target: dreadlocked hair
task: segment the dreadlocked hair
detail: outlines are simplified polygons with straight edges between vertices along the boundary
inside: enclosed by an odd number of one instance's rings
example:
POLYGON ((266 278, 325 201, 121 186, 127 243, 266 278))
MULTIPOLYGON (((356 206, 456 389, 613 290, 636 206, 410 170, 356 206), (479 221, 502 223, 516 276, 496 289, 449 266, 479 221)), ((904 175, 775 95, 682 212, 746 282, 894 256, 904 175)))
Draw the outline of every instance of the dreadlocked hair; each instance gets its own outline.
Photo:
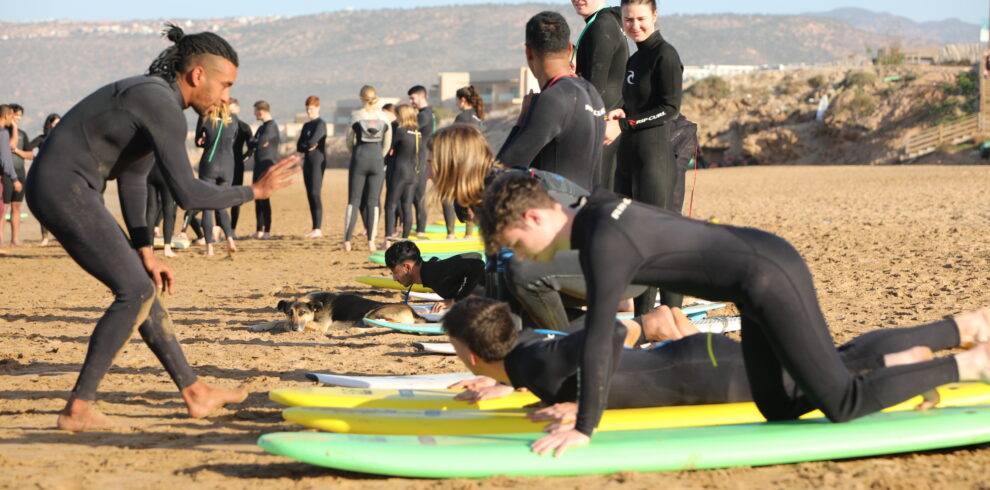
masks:
POLYGON ((211 32, 204 32, 188 35, 179 27, 172 23, 166 23, 162 34, 174 44, 161 52, 148 69, 147 75, 158 76, 170 82, 174 82, 177 78, 178 74, 186 71, 193 57, 203 54, 210 54, 223 57, 236 66, 239 66, 238 55, 228 42, 221 37, 211 32))

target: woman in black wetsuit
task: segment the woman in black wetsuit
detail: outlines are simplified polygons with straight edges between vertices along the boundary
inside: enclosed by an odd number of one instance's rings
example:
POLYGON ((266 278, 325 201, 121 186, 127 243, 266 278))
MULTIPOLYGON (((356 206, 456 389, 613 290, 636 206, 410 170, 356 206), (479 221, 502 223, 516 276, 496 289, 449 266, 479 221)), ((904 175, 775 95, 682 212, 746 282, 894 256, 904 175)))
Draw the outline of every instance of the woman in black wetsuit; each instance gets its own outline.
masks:
MULTIPOLYGON (((680 213, 681 209, 673 209, 677 174, 676 160, 670 141, 670 127, 678 116, 681 102, 683 68, 677 51, 664 39, 656 28, 657 12, 655 0, 623 0, 621 4, 624 29, 629 38, 636 42, 638 49, 628 60, 626 66, 626 79, 622 89, 623 107, 609 113, 609 121, 606 128, 606 144, 610 144, 621 133, 615 177, 615 192, 630 197, 635 200, 680 213)), ((657 289, 650 288, 637 301, 637 314, 652 309, 657 293, 657 289)), ((680 295, 665 293, 662 299, 663 304, 679 307, 682 299, 680 295)))
POLYGON ((76 384, 56 423, 62 430, 79 431, 111 426, 113 422, 92 406, 99 383, 136 329, 177 385, 191 417, 199 418, 224 405, 245 400, 246 389, 229 390, 214 388, 197 379, 173 331, 170 316, 158 294, 172 292, 174 277, 168 266, 153 254, 145 216, 147 176, 155 157, 178 203, 186 209, 219 209, 269 195, 288 184, 296 157, 281 161, 253 186, 220 188, 195 178, 185 148, 187 127, 183 109, 192 106, 200 115, 226 99, 237 74, 238 56, 226 41, 209 31, 188 36, 172 24, 165 32, 174 45, 166 49, 151 65, 147 75, 124 79, 100 88, 73 107, 50 134, 30 170, 26 185, 28 202, 33 212, 81 267, 110 288, 116 298, 95 327, 76 384), (118 192, 127 235, 103 204, 102 193, 107 178, 118 180, 118 192))
POLYGON ((743 358, 753 399, 767 420, 794 419, 817 408, 835 423, 870 414, 947 383, 965 380, 990 382, 990 307, 951 317, 965 341, 981 343, 957 356, 851 374, 842 363, 817 300, 811 274, 799 253, 784 239, 757 229, 718 225, 691 219, 599 189, 589 198, 568 206, 553 200, 536 180, 518 172, 497 179, 487 190, 479 216, 482 232, 491 245, 511 246, 517 255, 536 260, 548 260, 561 251, 578 249, 588 291, 587 334, 580 360, 581 380, 576 424, 535 442, 533 450, 542 453, 588 442, 601 417, 619 351, 611 341, 615 334, 614 306, 629 283, 659 287, 713 301, 734 302, 741 312, 743 358), (799 396, 784 385, 788 375, 802 392, 799 396))
POLYGON ((309 96, 305 103, 307 116, 311 119, 301 129, 296 150, 304 155, 303 173, 312 222, 312 230, 303 236, 307 238, 318 238, 323 236, 321 228, 322 224, 323 210, 321 195, 324 172, 326 168, 325 142, 327 134, 325 121, 320 117, 320 99, 315 96, 309 96))
MULTIPOLYGON (((425 150, 418 127, 417 111, 409 105, 403 104, 397 107, 397 119, 393 125, 392 149, 389 161, 390 169, 385 204, 385 237, 394 237, 397 218, 401 218, 402 228, 402 238, 408 238, 412 230, 413 215, 412 206, 419 172, 426 170, 419 168, 419 153, 425 150)), ((388 248, 387 242, 382 248, 388 248)))
POLYGON ((467 86, 459 89, 455 92, 456 106, 461 111, 455 118, 454 123, 461 124, 470 124, 482 130, 485 117, 485 109, 483 100, 473 86, 467 86))
MULTIPOLYGON (((272 117, 270 111, 270 105, 265 101, 257 101, 254 105, 255 116, 261 123, 248 145, 254 152, 253 182, 257 183, 274 164, 278 156, 280 139, 278 124, 272 117)), ((272 214, 271 205, 269 199, 259 199, 255 201, 256 231, 254 238, 271 239, 272 214)))
MULTIPOLYGON (((233 178, 234 166, 233 146, 238 129, 230 115, 227 104, 219 104, 199 120, 197 131, 197 145, 204 149, 199 164, 199 179, 221 187, 230 186, 233 178)), ((204 211, 201 224, 206 245, 206 253, 210 256, 214 255, 214 217, 225 234, 228 256, 236 251, 230 215, 226 209, 204 211)))
POLYGON ((363 86, 360 92, 360 98, 364 104, 363 108, 352 113, 352 121, 345 140, 352 153, 349 169, 348 192, 348 202, 345 213, 345 230, 343 246, 345 251, 351 251, 351 238, 357 219, 357 214, 360 213, 367 233, 369 250, 376 251, 375 236, 379 215, 381 192, 385 178, 384 158, 391 147, 392 132, 387 117, 378 106, 379 99, 376 90, 370 86, 363 86))
MULTIPOLYGON (((51 132, 61 119, 60 115, 56 113, 51 113, 46 118, 43 127, 43 133, 33 139, 30 143, 30 149, 32 150, 40 148, 51 132)), ((44 247, 48 246, 49 242, 48 233, 47 229, 42 225, 40 226, 41 240, 39 246, 44 247)))

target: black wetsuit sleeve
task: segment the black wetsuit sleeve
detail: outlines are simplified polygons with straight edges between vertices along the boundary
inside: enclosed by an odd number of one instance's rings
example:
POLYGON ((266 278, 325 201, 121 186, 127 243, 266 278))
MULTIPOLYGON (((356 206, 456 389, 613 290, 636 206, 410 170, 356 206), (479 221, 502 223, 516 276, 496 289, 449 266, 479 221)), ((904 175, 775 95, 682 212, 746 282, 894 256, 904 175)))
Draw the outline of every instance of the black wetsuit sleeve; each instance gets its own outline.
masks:
POLYGON ((142 160, 136 162, 117 178, 118 196, 123 217, 133 248, 136 249, 152 245, 153 235, 149 230, 146 214, 148 186, 148 173, 154 162, 154 155, 149 155, 142 160))
POLYGON ((266 149, 276 142, 279 136, 278 134, 277 127, 274 123, 266 123, 263 131, 259 136, 256 149, 257 150, 264 148, 266 149))
POLYGON ((12 151, 10 147, 10 138, 9 134, 5 128, 0 128, 0 166, 2 166, 2 172, 13 182, 18 182, 13 163, 12 151))
POLYGON ((421 272, 424 286, 430 287, 439 295, 445 299, 461 300, 471 294, 481 279, 484 271, 484 263, 481 259, 462 256, 455 256, 444 260, 432 260, 423 264, 421 272))
POLYGON ((507 166, 530 167, 543 148, 563 131, 563 123, 571 119, 571 114, 565 114, 560 111, 573 111, 575 104, 571 101, 564 100, 565 91, 561 90, 543 92, 534 98, 522 124, 513 128, 498 154, 497 159, 507 166))
POLYGON ((682 83, 683 69, 678 53, 673 48, 663 49, 653 70, 650 82, 653 84, 654 94, 650 99, 655 103, 650 107, 645 107, 639 114, 626 114, 627 118, 619 119, 620 128, 624 131, 636 131, 662 125, 675 120, 679 116, 682 94, 682 83))
POLYGON ((320 140, 326 136, 326 125, 317 123, 318 124, 313 124, 314 128, 309 137, 304 140, 300 137, 299 147, 304 149, 300 151, 309 151, 307 150, 319 144, 320 140))
POLYGON ((615 312, 623 291, 631 282, 643 259, 632 242, 621 228, 612 224, 607 217, 598 221, 598 225, 591 231, 580 251, 579 255, 587 286, 587 297, 586 338, 580 363, 579 378, 578 414, 575 429, 590 436, 599 423, 607 403, 609 380, 616 366, 622 347, 621 342, 617 347, 613 340, 616 331, 615 312))
POLYGON ((249 124, 239 120, 239 127, 241 143, 246 150, 242 155, 243 160, 247 160, 253 156, 255 149, 252 143, 253 134, 252 133, 249 124))
POLYGON ((168 88, 153 84, 146 84, 128 91, 126 98, 122 103, 123 107, 127 107, 136 124, 143 132, 153 148, 164 177, 178 205, 185 209, 221 209, 241 204, 253 199, 253 191, 249 186, 219 187, 200 180, 195 177, 185 148, 186 124, 182 111, 174 106, 174 95, 168 88))
MULTIPOLYGON (((603 18, 592 23, 582 41, 579 51, 579 64, 591 65, 580 75, 596 87, 603 101, 607 101, 611 98, 606 94, 610 90, 617 91, 621 89, 621 79, 617 82, 609 79, 612 68, 612 64, 620 51, 619 42, 624 45, 626 41, 620 30, 608 25, 608 19, 603 18)), ((610 110, 615 107, 605 107, 610 110)))
POLYGON ((45 135, 43 134, 37 136, 30 141, 26 149, 29 151, 39 148, 43 143, 45 139, 45 135))

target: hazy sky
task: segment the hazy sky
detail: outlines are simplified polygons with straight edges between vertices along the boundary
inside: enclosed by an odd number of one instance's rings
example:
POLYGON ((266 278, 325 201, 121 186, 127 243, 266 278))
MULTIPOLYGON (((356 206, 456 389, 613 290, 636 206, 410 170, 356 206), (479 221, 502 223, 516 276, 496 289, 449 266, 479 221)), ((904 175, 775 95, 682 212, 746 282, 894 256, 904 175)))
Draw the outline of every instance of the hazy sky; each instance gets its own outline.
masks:
MULTIPOLYGON (((29 21, 49 19, 92 20, 166 19, 282 15, 302 15, 351 8, 372 9, 482 3, 522 3, 517 1, 477 0, 322 0, 238 0, 234 1, 170 0, 162 1, 122 0, 45 0, 41 1, 5 0, 0 12, 0 21, 29 21)), ((880 12, 889 12, 919 21, 929 21, 956 18, 976 25, 989 15, 987 1, 970 0, 817 0, 811 8, 808 2, 796 2, 792 0, 659 0, 661 13, 697 14, 702 13, 753 13, 794 14, 810 11, 824 11, 847 6, 856 6, 880 12)), ((617 5, 619 0, 609 0, 610 4, 617 5)))

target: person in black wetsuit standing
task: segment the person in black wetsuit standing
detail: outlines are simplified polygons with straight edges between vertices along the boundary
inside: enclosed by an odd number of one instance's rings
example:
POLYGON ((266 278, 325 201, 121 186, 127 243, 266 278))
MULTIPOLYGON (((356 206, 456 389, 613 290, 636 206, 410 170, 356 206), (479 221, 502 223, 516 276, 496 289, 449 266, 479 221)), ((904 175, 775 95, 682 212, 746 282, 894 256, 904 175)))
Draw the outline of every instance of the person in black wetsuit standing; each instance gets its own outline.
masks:
MULTIPOLYGON (((626 74, 626 62, 629 57, 627 42, 623 33, 621 9, 617 7, 607 7, 605 0, 570 0, 577 14, 585 20, 585 24, 577 40, 572 57, 572 63, 577 74, 592 83, 598 91, 608 112, 622 107, 622 88, 626 74)), ((601 186, 607 189, 613 190, 618 146, 616 141, 602 148, 601 186)))
MULTIPOLYGON (((58 124, 62 117, 57 113, 52 113, 47 116, 43 125, 43 132, 32 140, 30 143, 30 149, 37 149, 41 147, 54 127, 58 124)), ((47 229, 42 224, 40 227, 41 241, 38 246, 44 247, 48 246, 49 242, 48 233, 47 229)))
POLYGON ((217 389, 199 381, 185 358, 174 333, 168 313, 158 295, 160 291, 172 292, 174 277, 168 266, 153 254, 145 216, 147 176, 155 157, 178 203, 186 209, 219 209, 269 195, 288 184, 296 157, 275 164, 267 176, 250 187, 221 188, 196 179, 184 148, 187 128, 183 110, 191 106, 201 115, 226 99, 237 75, 237 54, 224 39, 210 32, 187 35, 178 27, 170 24, 165 34, 172 43, 151 65, 147 75, 123 79, 102 87, 71 108, 48 137, 28 175, 26 197, 37 218, 51 231, 75 262, 110 288, 116 298, 95 327, 77 382, 57 422, 59 428, 75 432, 114 425, 92 406, 99 384, 115 358, 136 329, 177 384, 191 417, 199 418, 224 405, 245 400, 248 391, 217 389), (116 179, 127 235, 103 204, 101 192, 107 179, 116 179))
MULTIPOLYGON (((26 175, 25 162, 33 160, 34 156, 29 139, 24 131, 20 128, 25 109, 18 104, 9 104, 13 112, 11 131, 11 142, 16 144, 11 150, 15 171, 19 181, 23 183, 26 175)), ((15 191, 12 186, 12 182, 5 177, 3 187, 3 203, 10 206, 11 246, 22 246, 24 242, 20 239, 21 211, 21 204, 24 198, 24 191, 15 191)))
POLYGON ((589 199, 567 206, 553 200, 536 180, 520 174, 509 174, 495 181, 487 191, 479 216, 481 228, 490 246, 507 246, 528 259, 549 260, 560 250, 577 249, 587 284, 588 298, 587 332, 580 361, 581 380, 576 424, 533 443, 534 451, 541 453, 587 443, 600 419, 619 352, 612 341, 615 331, 614 307, 625 285, 638 284, 658 287, 712 301, 735 302, 742 318, 742 351, 753 400, 767 420, 794 419, 816 408, 836 423, 870 414, 947 383, 966 380, 990 382, 990 307, 951 317, 958 329, 972 334, 959 336, 981 343, 961 354, 908 365, 875 369, 867 373, 850 373, 842 363, 817 300, 811 274, 798 252, 782 238, 756 229, 713 224, 695 220, 598 189, 589 199), (796 394, 784 385, 785 374, 791 377, 803 393, 796 394))
POLYGON ((323 210, 321 195, 323 179, 326 166, 325 141, 327 134, 325 121, 320 117, 320 99, 315 96, 309 96, 305 103, 307 115, 311 119, 301 129, 296 151, 304 154, 304 162, 303 173, 312 222, 312 230, 306 234, 304 238, 318 238, 323 236, 321 228, 322 224, 323 210))
MULTIPOLYGON (((683 68, 677 51, 664 39, 656 28, 657 12, 655 0, 623 0, 621 4, 624 27, 627 35, 637 43, 638 50, 628 59, 626 77, 622 91, 624 106, 609 113, 606 144, 616 144, 614 138, 620 135, 614 191, 638 201, 681 213, 681 208, 675 209, 674 197, 677 180, 677 167, 670 141, 671 124, 678 117, 681 101, 683 68)), ((658 290, 651 288, 636 300, 636 313, 652 310, 658 290)), ((682 300, 680 295, 664 292, 661 301, 664 305, 679 306, 682 300)))
MULTIPOLYGON (((249 144, 254 151, 253 182, 257 183, 274 164, 278 156, 280 140, 279 130, 277 122, 272 118, 270 106, 266 101, 257 101, 254 105, 255 118, 261 122, 249 144)), ((267 239, 271 238, 272 215, 270 199, 257 199, 255 203, 256 231, 254 238, 267 239)))
POLYGON ((402 238, 408 238, 412 230, 413 214, 412 207, 417 183, 418 175, 423 169, 419 168, 420 161, 419 154, 425 151, 418 125, 416 110, 410 106, 403 104, 396 109, 397 119, 390 125, 393 130, 392 145, 389 161, 388 183, 385 204, 385 238, 396 237, 396 222, 401 219, 402 227, 402 238))
POLYGON ((528 66, 542 87, 540 95, 526 95, 517 124, 512 130, 497 155, 498 160, 509 167, 530 167, 557 174, 587 189, 592 189, 600 183, 601 174, 600 167, 605 125, 603 116, 607 113, 597 89, 589 82, 575 75, 570 67, 570 31, 565 20, 559 13, 547 11, 536 15, 527 22, 525 50, 528 66))
MULTIPOLYGON (((419 111, 417 116, 422 145, 428 144, 432 136, 437 131, 437 120, 433 108, 429 105, 427 90, 422 85, 417 85, 410 88, 407 92, 410 104, 419 111)), ((425 234, 428 221, 428 205, 426 201, 426 184, 429 176, 425 171, 427 164, 427 157, 426 152, 420 152, 416 188, 413 202, 416 212, 417 234, 425 234)), ((448 238, 454 238, 456 218, 454 214, 452 204, 448 208, 448 203, 443 202, 443 209, 444 217, 447 228, 448 238)))
MULTIPOLYGON (((231 117, 235 122, 238 128, 234 142, 234 170, 231 182, 233 186, 239 186, 243 184, 244 168, 245 161, 253 156, 253 148, 250 147, 249 143, 253 136, 252 130, 248 124, 239 118, 240 108, 239 103, 236 98, 231 98, 229 104, 231 117)), ((233 206, 230 211, 231 217, 231 226, 235 233, 236 239, 236 230, 239 217, 240 206, 233 206)))
MULTIPOLYGON (((238 130, 229 114, 229 109, 225 104, 221 104, 199 119, 196 132, 197 136, 196 142, 203 150, 199 165, 199 179, 222 187, 231 185, 234 168, 233 144, 238 130)), ((230 216, 226 209, 203 211, 202 226, 206 247, 206 254, 210 256, 214 255, 214 217, 225 234, 228 255, 235 253, 236 249, 230 216)))
POLYGON ((484 101, 473 85, 460 88, 456 91, 455 96, 456 106, 460 111, 453 122, 456 124, 466 124, 475 126, 479 129, 483 129, 483 125, 485 118, 485 108, 484 101))

